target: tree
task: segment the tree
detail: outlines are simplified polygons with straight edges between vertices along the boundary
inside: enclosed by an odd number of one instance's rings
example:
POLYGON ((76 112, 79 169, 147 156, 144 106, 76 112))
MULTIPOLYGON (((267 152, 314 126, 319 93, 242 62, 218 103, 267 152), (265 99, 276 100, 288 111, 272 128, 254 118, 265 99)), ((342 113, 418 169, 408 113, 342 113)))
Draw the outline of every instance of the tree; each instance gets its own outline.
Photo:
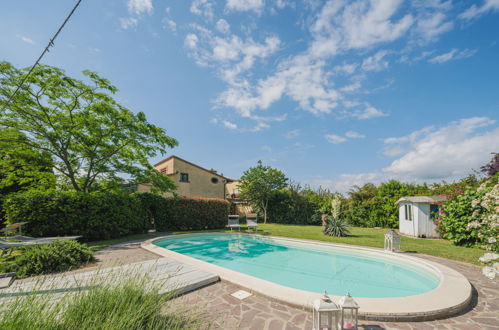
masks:
POLYGON ((27 138, 15 130, 7 129, 0 131, 0 198, 10 193, 26 190, 35 189, 49 189, 55 187, 55 176, 52 169, 53 165, 50 155, 45 152, 41 152, 25 145, 14 145, 5 141, 14 139, 19 141, 27 138))
POLYGON ((275 169, 269 166, 264 166, 261 161, 258 161, 258 165, 245 171, 240 179, 239 186, 241 193, 241 197, 248 200, 252 205, 263 212, 264 216, 264 223, 267 223, 267 213, 269 200, 277 190, 286 188, 288 179, 285 177, 284 173, 277 169, 275 169))
POLYGON ((482 172, 487 174, 490 177, 494 176, 495 174, 499 172, 499 153, 491 153, 493 154, 493 158, 489 161, 489 163, 485 165, 480 168, 482 172))
POLYGON ((156 188, 162 191, 173 189, 175 185, 171 179, 154 170, 147 159, 159 153, 164 154, 167 148, 176 146, 178 141, 166 135, 165 130, 149 123, 142 112, 135 113, 121 105, 111 96, 118 91, 107 79, 101 78, 96 72, 82 71, 87 81, 82 81, 68 76, 62 69, 45 65, 38 65, 9 103, 8 99, 13 95, 14 91, 27 74, 28 68, 20 70, 5 62, 0 62, 0 129, 14 129, 24 134, 25 138, 11 137, 5 141, 14 145, 32 148, 47 153, 53 159, 53 166, 57 174, 62 177, 69 187, 77 191, 85 192, 114 189, 121 186, 124 181, 123 175, 128 176, 132 182, 152 182, 156 188))

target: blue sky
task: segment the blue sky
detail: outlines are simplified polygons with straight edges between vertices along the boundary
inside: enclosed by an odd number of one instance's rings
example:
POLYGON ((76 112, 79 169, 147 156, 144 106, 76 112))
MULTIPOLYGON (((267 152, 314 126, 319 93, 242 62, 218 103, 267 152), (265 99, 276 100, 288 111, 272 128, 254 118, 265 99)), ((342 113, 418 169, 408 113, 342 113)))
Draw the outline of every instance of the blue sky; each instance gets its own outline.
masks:
MULTIPOLYGON (((407 2, 393 0, 373 1, 265 0, 107 0, 84 0, 43 63, 62 67, 75 77, 85 69, 97 71, 120 89, 117 99, 132 110, 145 112, 151 122, 166 129, 181 144, 170 152, 207 168, 215 168, 227 176, 237 178, 258 160, 282 170, 294 181, 346 192, 351 185, 369 181, 377 183, 393 178, 409 182, 456 180, 489 161, 491 152, 499 152, 499 0, 461 1, 418 0, 407 2)), ((40 0, 0 2, 0 58, 20 67, 31 65, 72 7, 72 1, 40 0)))

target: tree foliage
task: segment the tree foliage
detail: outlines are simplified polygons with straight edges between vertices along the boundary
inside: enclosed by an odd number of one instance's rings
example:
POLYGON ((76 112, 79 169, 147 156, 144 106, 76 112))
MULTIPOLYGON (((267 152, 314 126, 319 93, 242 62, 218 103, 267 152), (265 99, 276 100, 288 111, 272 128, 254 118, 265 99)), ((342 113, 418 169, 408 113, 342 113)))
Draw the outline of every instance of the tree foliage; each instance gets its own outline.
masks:
POLYGON ((264 221, 266 224, 269 200, 278 190, 286 188, 288 179, 286 177, 280 170, 268 166, 264 166, 261 161, 258 161, 258 166, 250 168, 244 172, 239 181, 239 186, 241 193, 241 197, 248 200, 256 209, 262 211, 264 215, 264 221))
POLYGON ((50 155, 45 152, 37 150, 27 145, 22 144, 16 145, 8 142, 12 140, 22 140, 27 138, 23 134, 11 129, 0 130, 0 197, 5 196, 10 193, 34 189, 41 190, 53 188, 55 185, 55 176, 52 169, 53 164, 50 155))
POLYGON ((38 65, 10 102, 8 100, 27 73, 28 69, 18 69, 6 62, 0 62, 0 129, 13 129, 24 134, 24 139, 17 136, 10 136, 5 142, 24 148, 33 148, 49 155, 53 162, 53 167, 67 185, 76 191, 87 192, 117 188, 124 182, 123 175, 128 175, 133 182, 152 182, 158 190, 165 191, 175 187, 171 179, 157 172, 149 163, 148 159, 159 153, 164 154, 168 147, 175 147, 178 141, 166 135, 165 130, 149 123, 142 112, 135 113, 118 103, 112 96, 119 90, 108 81, 92 71, 83 71, 85 81, 70 77, 62 69, 45 65, 38 65))

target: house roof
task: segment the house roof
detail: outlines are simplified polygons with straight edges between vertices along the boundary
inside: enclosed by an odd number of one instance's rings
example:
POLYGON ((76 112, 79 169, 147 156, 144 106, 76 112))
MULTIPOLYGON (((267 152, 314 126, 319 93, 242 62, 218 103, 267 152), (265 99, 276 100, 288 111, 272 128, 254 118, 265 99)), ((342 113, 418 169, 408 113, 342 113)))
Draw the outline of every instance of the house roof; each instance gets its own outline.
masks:
POLYGON ((174 155, 171 156, 155 164, 154 167, 156 167, 160 165, 165 162, 169 161, 169 160, 174 158, 182 161, 190 165, 198 168, 205 171, 211 173, 209 174, 215 175, 222 178, 227 180, 227 182, 231 182, 238 181, 227 177, 226 177, 211 170, 209 170, 193 163, 174 155))
POLYGON ((409 196, 400 198, 396 203, 397 204, 404 201, 416 203, 424 203, 435 204, 439 202, 446 201, 447 197, 444 195, 440 195, 438 196, 409 196))

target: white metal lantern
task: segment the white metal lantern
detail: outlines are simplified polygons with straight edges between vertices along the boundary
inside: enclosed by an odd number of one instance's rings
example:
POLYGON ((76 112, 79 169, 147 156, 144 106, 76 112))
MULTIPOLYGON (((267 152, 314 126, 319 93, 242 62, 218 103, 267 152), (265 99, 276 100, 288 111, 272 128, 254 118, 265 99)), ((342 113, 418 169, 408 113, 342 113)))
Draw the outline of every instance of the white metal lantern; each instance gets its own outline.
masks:
POLYGON ((323 297, 314 301, 313 306, 313 330, 338 330, 338 324, 340 313, 340 309, 330 298, 327 294, 327 292, 325 292, 323 297))
POLYGON ((384 247, 385 251, 389 251, 393 252, 400 251, 400 236, 396 231, 392 229, 392 230, 384 235, 384 247))
POLYGON ((359 306, 357 302, 353 299, 348 292, 344 297, 341 298, 339 302, 339 306, 341 309, 341 320, 340 326, 342 330, 347 329, 353 329, 358 330, 358 312, 359 306))

